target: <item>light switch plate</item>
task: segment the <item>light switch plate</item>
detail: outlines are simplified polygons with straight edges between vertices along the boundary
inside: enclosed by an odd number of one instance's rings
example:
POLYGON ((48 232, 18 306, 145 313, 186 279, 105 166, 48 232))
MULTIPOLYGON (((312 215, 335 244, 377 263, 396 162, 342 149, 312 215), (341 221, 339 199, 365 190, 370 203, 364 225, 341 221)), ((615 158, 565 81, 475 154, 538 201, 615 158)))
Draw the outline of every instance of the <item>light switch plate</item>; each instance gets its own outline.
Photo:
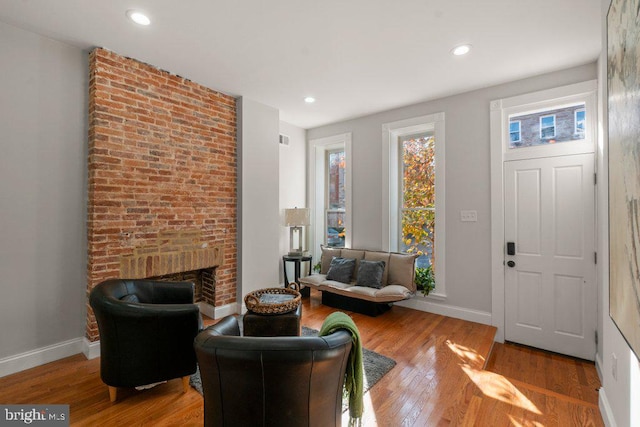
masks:
POLYGON ((477 222, 477 211, 473 210, 461 210, 460 213, 460 220, 463 222, 477 222))

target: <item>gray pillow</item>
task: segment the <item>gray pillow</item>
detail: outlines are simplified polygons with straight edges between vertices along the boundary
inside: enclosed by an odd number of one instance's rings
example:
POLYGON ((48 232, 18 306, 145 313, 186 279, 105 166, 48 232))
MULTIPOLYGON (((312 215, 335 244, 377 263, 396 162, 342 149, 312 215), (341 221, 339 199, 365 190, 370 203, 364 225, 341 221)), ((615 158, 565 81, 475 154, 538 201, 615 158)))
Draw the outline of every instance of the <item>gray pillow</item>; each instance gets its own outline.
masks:
POLYGON ((331 248, 321 245, 322 254, 321 257, 321 268, 320 273, 326 275, 330 266, 331 260, 335 257, 341 257, 341 248, 331 248))
POLYGON ((374 261, 360 260, 360 264, 358 272, 356 285, 380 289, 382 288, 382 279, 385 268, 385 261, 374 261))
POLYGON ((340 282, 345 283, 350 283, 351 279, 355 266, 356 260, 354 259, 337 257, 333 257, 331 261, 329 269, 327 273, 326 279, 340 282))
POLYGON ((138 303, 140 302, 136 294, 128 294, 120 298, 121 301, 132 303, 138 303))

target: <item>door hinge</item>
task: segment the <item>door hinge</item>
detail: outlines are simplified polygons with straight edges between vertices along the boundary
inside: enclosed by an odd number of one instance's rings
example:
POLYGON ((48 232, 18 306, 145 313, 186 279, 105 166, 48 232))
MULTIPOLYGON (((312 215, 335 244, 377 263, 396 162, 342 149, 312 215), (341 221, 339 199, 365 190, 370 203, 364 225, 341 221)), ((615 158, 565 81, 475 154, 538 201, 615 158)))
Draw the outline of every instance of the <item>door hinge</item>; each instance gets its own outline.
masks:
POLYGON ((594 185, 597 185, 597 173, 594 173, 594 185))
POLYGON ((597 347, 598 344, 598 332, 596 329, 595 334, 595 343, 597 347))
POLYGON ((594 263, 597 264, 597 252, 594 252, 594 263))

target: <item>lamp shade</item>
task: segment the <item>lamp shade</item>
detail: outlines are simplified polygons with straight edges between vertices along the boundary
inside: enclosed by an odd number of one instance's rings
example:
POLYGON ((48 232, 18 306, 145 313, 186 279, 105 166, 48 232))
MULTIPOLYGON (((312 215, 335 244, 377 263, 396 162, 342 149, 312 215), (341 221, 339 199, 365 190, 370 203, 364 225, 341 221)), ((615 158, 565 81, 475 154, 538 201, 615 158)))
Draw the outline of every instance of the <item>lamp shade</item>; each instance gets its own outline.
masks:
POLYGON ((285 226, 305 226, 310 225, 310 209, 306 208, 295 208, 291 209, 285 209, 285 226))

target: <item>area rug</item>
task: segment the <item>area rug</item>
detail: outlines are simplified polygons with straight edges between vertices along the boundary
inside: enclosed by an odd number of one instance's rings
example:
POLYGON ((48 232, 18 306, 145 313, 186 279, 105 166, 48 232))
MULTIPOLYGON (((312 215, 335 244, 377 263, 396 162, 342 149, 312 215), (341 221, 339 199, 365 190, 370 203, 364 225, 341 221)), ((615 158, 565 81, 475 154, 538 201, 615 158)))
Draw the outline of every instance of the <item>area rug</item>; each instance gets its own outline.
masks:
MULTIPOLYGON (((364 377, 364 391, 365 393, 372 387, 387 373, 396 365, 396 362, 390 358, 370 350, 363 348, 363 363, 365 376, 364 377)), ((190 385, 202 395, 202 386, 199 369, 190 377, 190 385)), ((316 336, 319 331, 302 326, 302 336, 316 336)))

